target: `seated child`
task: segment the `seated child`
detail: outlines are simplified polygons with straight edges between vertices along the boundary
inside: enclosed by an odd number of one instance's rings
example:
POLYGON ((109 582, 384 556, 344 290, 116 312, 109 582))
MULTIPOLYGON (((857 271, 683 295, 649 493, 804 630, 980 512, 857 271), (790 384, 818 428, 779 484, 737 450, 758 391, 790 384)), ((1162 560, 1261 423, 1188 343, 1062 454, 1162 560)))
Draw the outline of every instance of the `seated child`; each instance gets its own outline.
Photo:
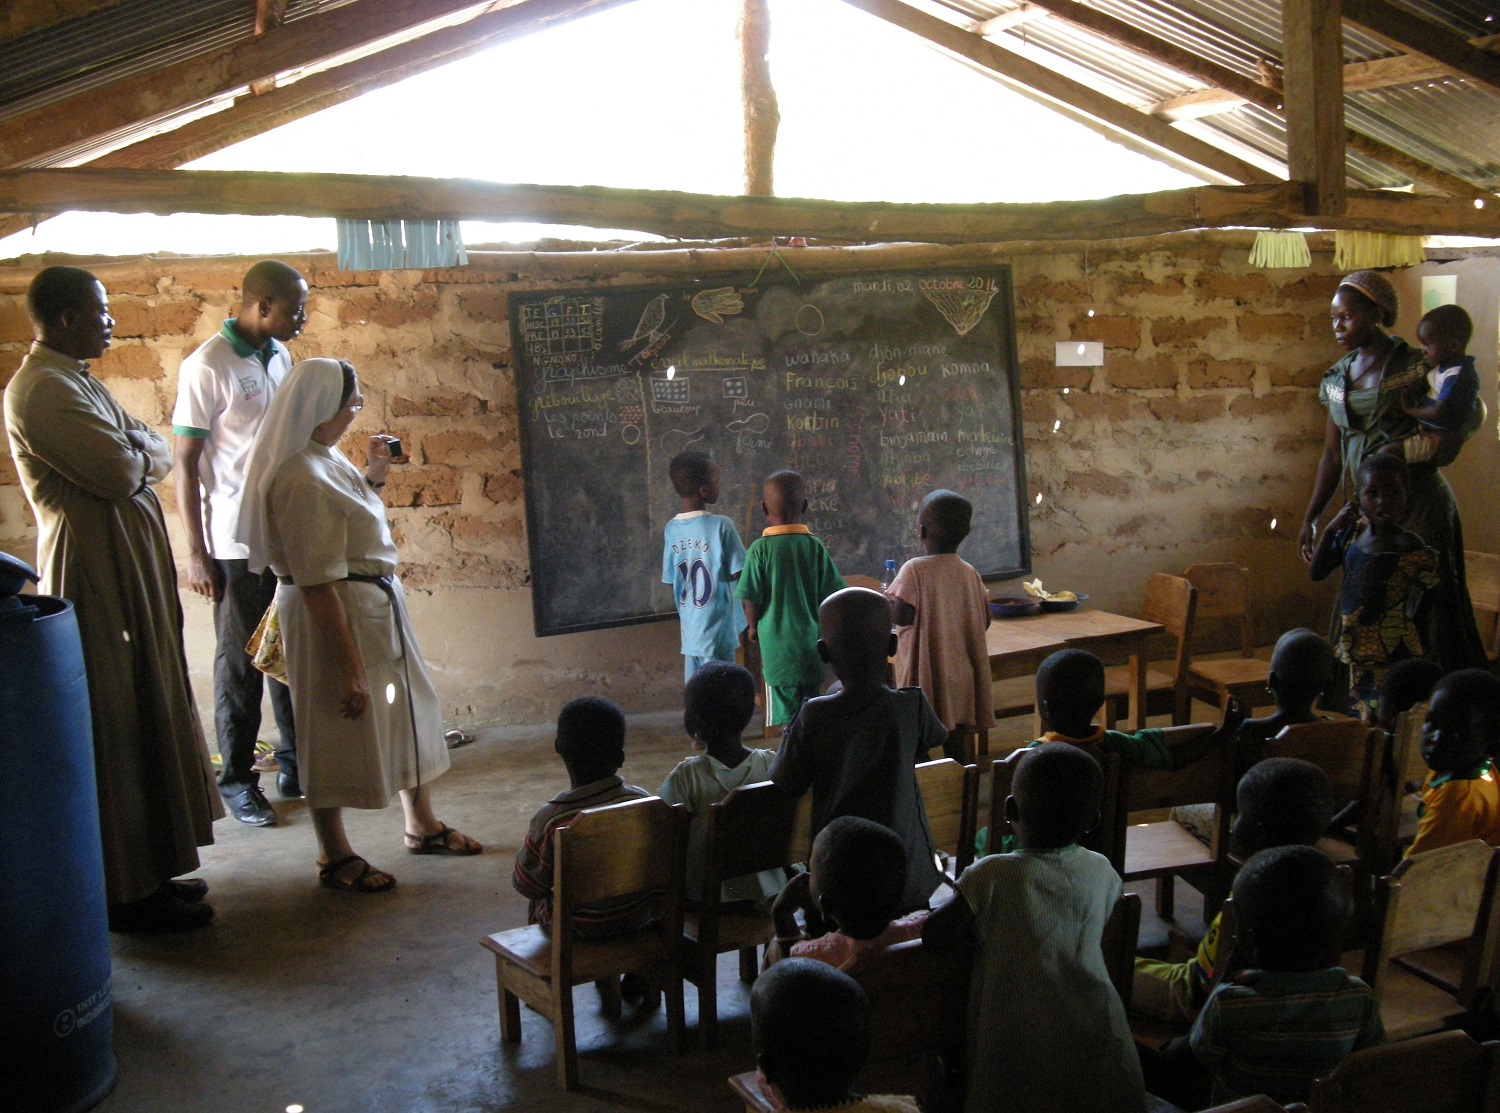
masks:
POLYGON ((800 873, 789 882, 773 906, 777 937, 767 953, 767 964, 776 961, 789 945, 792 957, 812 958, 846 970, 859 955, 918 938, 928 913, 925 908, 896 919, 905 887, 907 860, 905 844, 894 832, 872 821, 841 815, 821 830, 814 841, 807 872, 800 873), (806 932, 797 923, 796 912, 803 911, 808 927, 806 932))
POLYGON ((1236 731, 1238 739, 1264 741, 1275 737, 1284 727, 1317 721, 1321 718, 1313 708, 1332 682, 1335 659, 1333 649, 1326 639, 1305 628, 1296 628, 1285 633, 1278 639, 1269 664, 1267 686, 1274 698, 1276 709, 1274 713, 1262 718, 1247 718, 1236 731))
POLYGON ((961 728, 987 730, 993 725, 993 690, 985 630, 989 623, 988 593, 977 571, 956 553, 970 529, 972 504, 953 491, 937 490, 923 499, 917 533, 927 555, 907 560, 888 589, 898 634, 894 673, 897 686, 919 686, 950 733, 961 728))
POLYGON ((1018 766, 1005 810, 1016 831, 1020 850, 977 860, 958 878, 955 896, 932 912, 923 930, 924 945, 941 950, 972 937, 976 945, 968 1011, 968 1113, 1125 1113, 1146 1108, 1140 1065, 1122 1003, 1109 977, 1099 942, 1123 885, 1106 858, 1077 845, 1078 838, 1098 820, 1105 781, 1098 762, 1074 746, 1046 746, 1025 755, 1018 766))
POLYGON ((1378 452, 1368 455, 1358 469, 1358 503, 1343 506, 1319 538, 1308 573, 1317 583, 1341 565, 1345 575, 1339 598, 1340 635, 1334 652, 1346 669, 1352 712, 1371 723, 1378 718, 1378 692, 1384 671, 1398 660, 1426 654, 1422 636, 1424 612, 1431 594, 1440 584, 1438 555, 1416 534, 1403 527, 1409 495, 1409 475, 1400 456, 1378 452))
POLYGON ((670 481, 681 500, 681 511, 665 526, 662 581, 672 585, 681 626, 681 643, 686 679, 690 679, 698 667, 706 660, 733 661, 744 624, 742 612, 735 607, 733 583, 743 569, 745 551, 732 519, 706 510, 719 499, 719 473, 717 465, 702 452, 686 451, 673 458, 669 466, 670 481))
MULTIPOLYGON (((618 772, 624 761, 625 716, 616 704, 601 697, 581 697, 568 702, 558 716, 555 749, 567 769, 571 787, 546 803, 534 814, 524 841, 517 853, 513 874, 514 889, 529 899, 528 923, 551 926, 555 832, 579 811, 631 799, 648 797, 652 794, 636 786, 625 785, 618 772)), ((591 938, 631 932, 652 921, 656 914, 646 893, 600 907, 579 920, 579 934, 591 938)))
MULTIPOLYGON (((1034 748, 1046 743, 1065 742, 1086 750, 1118 754, 1125 765, 1149 769, 1177 770, 1193 763, 1232 739, 1246 715, 1242 703, 1232 698, 1219 728, 1209 733, 1201 725, 1148 728, 1132 733, 1107 730, 1093 722, 1104 702, 1105 674, 1101 661, 1089 651, 1071 648, 1055 652, 1043 661, 1036 675, 1036 703, 1044 735, 1029 745, 1034 748)), ((976 837, 976 856, 1013 849, 1010 845, 990 847, 988 827, 980 829, 976 837)))
POLYGON ((838 692, 806 701, 791 723, 771 769, 771 779, 794 796, 812 790, 812 832, 814 837, 836 817, 853 814, 894 830, 908 850, 906 883, 898 913, 926 908, 941 879, 934 861, 935 852, 915 772, 915 764, 926 759, 930 749, 948 744, 949 735, 918 688, 890 689, 885 683, 887 657, 894 648, 889 601, 879 591, 849 587, 828 597, 820 607, 818 654, 831 665, 842 686, 838 692))
MULTIPOLYGON (((691 814, 687 856, 686 892, 689 900, 697 902, 702 895, 709 808, 740 786, 767 780, 774 750, 748 748, 741 743, 741 734, 755 712, 755 682, 747 669, 720 660, 703 663, 686 684, 684 726, 696 746, 707 751, 682 760, 664 781, 658 794, 666 802, 685 805, 691 814)), ((721 900, 757 902, 780 892, 786 880, 784 872, 773 870, 722 881, 721 900)))
POLYGON ((819 694, 825 672, 817 650, 819 604, 830 595, 846 585, 823 544, 800 520, 808 508, 803 477, 795 471, 778 471, 764 482, 762 508, 770 524, 749 547, 735 595, 743 604, 750 640, 759 644, 766 695, 766 726, 788 724, 803 701, 819 694))
MULTIPOLYGON (((1293 845, 1314 846, 1331 823, 1335 807, 1335 792, 1327 773, 1317 766, 1298 759, 1276 757, 1257 762, 1239 780, 1236 791, 1238 813, 1231 832, 1231 845, 1238 856, 1245 859, 1262 849, 1293 845)), ((1220 916, 1215 917, 1192 960, 1178 964, 1137 957, 1131 1009, 1165 1021, 1191 1022, 1203 1006, 1220 964, 1229 957, 1221 953, 1220 916)))
POLYGON ((1425 314, 1418 325, 1416 335, 1428 370, 1425 379, 1426 393, 1401 398, 1402 409, 1420 423, 1423 432, 1400 441, 1401 450, 1407 463, 1431 462, 1450 463, 1463 443, 1482 423, 1484 411, 1479 395, 1479 379, 1474 358, 1465 352, 1473 330, 1472 319, 1460 306, 1450 304, 1437 307, 1425 314), (1457 442, 1444 452, 1444 439, 1457 442))
POLYGON ((1440 680, 1433 692, 1422 730, 1421 754, 1432 772, 1423 787, 1417 834, 1405 856, 1478 838, 1492 846, 1500 845, 1500 791, 1491 757, 1500 746, 1500 677, 1481 669, 1468 669, 1452 673, 1440 680))
POLYGON ((1443 676, 1442 667, 1429 658, 1407 658, 1386 669, 1379 691, 1379 713, 1376 723, 1390 734, 1395 731, 1399 717, 1417 704, 1428 701, 1437 683, 1443 676))
POLYGON ((1187 1040, 1193 1056, 1212 1076, 1212 1101, 1217 1104, 1264 1093, 1280 1104, 1306 1100, 1312 1079, 1327 1075, 1350 1052, 1382 1042, 1383 1033, 1378 1004, 1370 988, 1337 965, 1338 949, 1351 903, 1346 884, 1327 855, 1309 846, 1285 846, 1261 851, 1244 863, 1232 888, 1237 934, 1236 952, 1250 966, 1220 984, 1204 1006, 1187 1040))
POLYGON ((852 1083, 868 1057, 870 1041, 870 1005, 864 990, 851 977, 825 964, 805 959, 786 959, 760 975, 751 992, 752 1043, 762 1086, 781 1110, 793 1111, 833 1109, 841 1113, 919 1113, 913 1097, 857 1095, 851 1091, 852 1083))

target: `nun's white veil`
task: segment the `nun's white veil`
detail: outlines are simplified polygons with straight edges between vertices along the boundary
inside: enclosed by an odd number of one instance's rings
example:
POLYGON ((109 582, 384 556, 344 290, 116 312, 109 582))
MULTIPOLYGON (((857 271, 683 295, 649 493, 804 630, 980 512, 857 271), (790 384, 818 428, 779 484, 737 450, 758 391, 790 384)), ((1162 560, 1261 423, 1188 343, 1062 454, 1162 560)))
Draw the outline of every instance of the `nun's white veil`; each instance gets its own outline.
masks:
POLYGON ((339 360, 316 358, 299 362, 279 385, 248 456, 239 520, 234 536, 249 548, 249 570, 258 574, 268 566, 268 528, 267 501, 271 484, 282 464, 308 447, 315 429, 338 414, 343 387, 343 372, 339 360))

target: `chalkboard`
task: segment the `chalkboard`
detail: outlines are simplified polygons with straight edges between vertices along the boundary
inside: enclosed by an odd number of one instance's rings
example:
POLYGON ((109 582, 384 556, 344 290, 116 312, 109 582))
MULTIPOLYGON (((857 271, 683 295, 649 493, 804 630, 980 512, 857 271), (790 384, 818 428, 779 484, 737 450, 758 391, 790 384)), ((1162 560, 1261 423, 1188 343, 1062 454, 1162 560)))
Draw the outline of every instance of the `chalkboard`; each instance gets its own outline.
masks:
POLYGON ((959 552, 988 579, 1030 571, 1010 268, 899 271, 797 280, 772 261, 785 280, 745 275, 742 280, 516 294, 510 299, 536 630, 539 636, 676 617, 670 587, 661 583, 662 527, 681 507, 667 475, 670 458, 689 447, 711 454, 721 469, 721 499, 714 509, 733 518, 747 546, 766 524, 759 506, 762 479, 788 467, 805 475, 810 505, 806 523, 824 540, 841 572, 879 576, 885 560, 919 555, 915 508, 925 493, 942 486, 963 492, 975 504, 974 527, 959 552))

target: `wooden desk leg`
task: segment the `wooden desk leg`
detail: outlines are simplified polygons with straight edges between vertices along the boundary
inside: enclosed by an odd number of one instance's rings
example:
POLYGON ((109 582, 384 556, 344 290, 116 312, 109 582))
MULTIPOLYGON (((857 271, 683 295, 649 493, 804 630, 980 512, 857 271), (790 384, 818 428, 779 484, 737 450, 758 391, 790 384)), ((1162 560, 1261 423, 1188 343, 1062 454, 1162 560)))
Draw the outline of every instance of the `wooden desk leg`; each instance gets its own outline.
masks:
POLYGON ((1138 731, 1146 727, 1147 685, 1147 668, 1141 646, 1137 646, 1135 651, 1129 655, 1129 722, 1131 731, 1138 731))

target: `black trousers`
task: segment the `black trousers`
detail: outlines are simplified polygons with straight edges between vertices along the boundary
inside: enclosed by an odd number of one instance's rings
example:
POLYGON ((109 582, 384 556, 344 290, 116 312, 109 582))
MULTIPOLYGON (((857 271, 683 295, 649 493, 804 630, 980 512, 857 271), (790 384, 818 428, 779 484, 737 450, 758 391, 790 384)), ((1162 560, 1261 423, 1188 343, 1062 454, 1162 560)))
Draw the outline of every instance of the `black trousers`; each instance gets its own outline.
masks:
MULTIPOLYGON (((245 646, 276 594, 278 579, 269 569, 260 574, 249 573, 247 560, 215 560, 223 578, 223 591, 214 613, 217 637, 214 677, 215 726, 222 765, 218 783, 221 794, 230 798, 248 786, 258 784, 259 776, 253 769, 256 742, 262 718, 261 705, 266 677, 254 667, 245 646)), ((275 755, 283 771, 295 778, 297 770, 292 704, 289 689, 279 681, 269 680, 270 698, 281 741, 275 755)))

